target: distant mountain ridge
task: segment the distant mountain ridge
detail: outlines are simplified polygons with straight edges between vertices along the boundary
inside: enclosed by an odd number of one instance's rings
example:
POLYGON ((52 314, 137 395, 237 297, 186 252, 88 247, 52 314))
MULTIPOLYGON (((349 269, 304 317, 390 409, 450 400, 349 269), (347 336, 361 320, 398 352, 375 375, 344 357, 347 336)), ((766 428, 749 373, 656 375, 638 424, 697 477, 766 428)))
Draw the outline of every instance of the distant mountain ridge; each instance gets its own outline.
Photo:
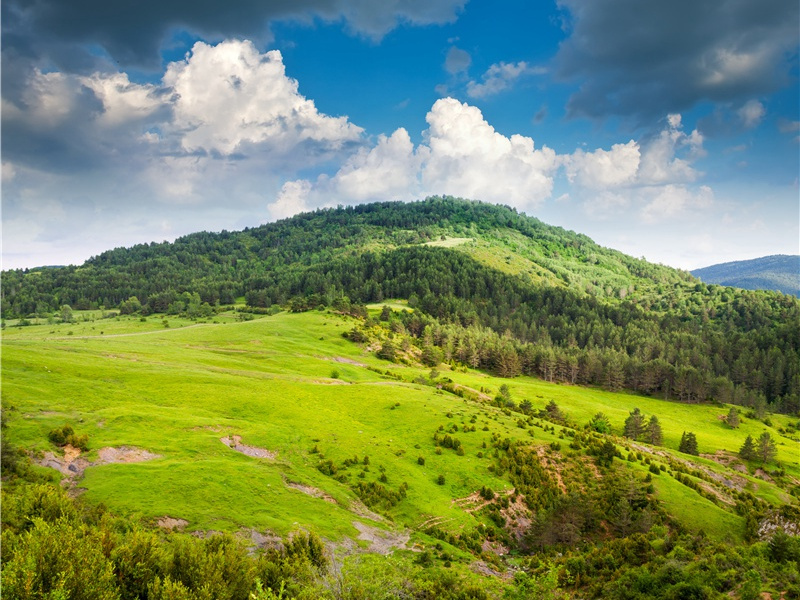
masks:
POLYGON ((692 275, 707 283, 715 284, 752 290, 772 290, 800 297, 800 255, 772 255, 755 259, 717 264, 692 271, 692 275))

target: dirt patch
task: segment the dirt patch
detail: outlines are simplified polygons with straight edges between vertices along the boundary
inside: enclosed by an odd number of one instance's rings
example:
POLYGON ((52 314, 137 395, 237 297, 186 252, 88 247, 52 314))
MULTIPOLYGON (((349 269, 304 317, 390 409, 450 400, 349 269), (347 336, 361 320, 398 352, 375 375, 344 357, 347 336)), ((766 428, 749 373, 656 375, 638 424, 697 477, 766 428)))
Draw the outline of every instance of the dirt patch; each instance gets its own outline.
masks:
POLYGON ((230 448, 236 451, 251 457, 269 459, 273 460, 277 457, 277 453, 261 448, 253 446, 245 445, 241 443, 241 436, 236 435, 220 438, 221 442, 230 448))
POLYGON ((52 451, 45 452, 43 458, 37 462, 42 466, 53 468, 65 475, 65 479, 61 483, 66 486, 74 486, 74 481, 82 476, 87 467, 116 463, 130 463, 141 462, 159 458, 161 456, 142 449, 126 446, 117 448, 105 447, 98 451, 98 459, 92 462, 82 457, 80 449, 74 447, 68 444, 64 448, 64 456, 58 456, 52 451))
POLYGON ((318 488, 297 483, 287 481, 286 486, 290 488, 295 489, 313 497, 321 499, 334 504, 338 502, 332 497, 318 488))
POLYGON ((332 360, 335 362, 357 366, 366 368, 367 366, 366 364, 359 362, 355 360, 343 357, 334 357, 332 360))
POLYGON ((365 525, 357 521, 353 521, 353 525, 360 533, 357 539, 367 541, 371 544, 366 551, 383 555, 388 555, 395 549, 405 549, 410 537, 409 532, 392 532, 383 530, 365 525))
POLYGON ((174 530, 182 531, 188 524, 188 521, 178 518, 173 518, 168 516, 164 516, 157 520, 157 526, 163 529, 171 531, 174 530))
POLYGON ((243 532, 253 546, 260 549, 274 549, 281 550, 283 547, 283 541, 281 537, 271 532, 261 533, 254 529, 250 529, 243 532))
POLYGON ((116 463, 134 463, 152 460, 161 456, 145 450, 133 447, 123 446, 117 448, 111 447, 104 447, 98 451, 98 460, 92 463, 92 466, 96 465, 116 463))
POLYGON ((359 500, 353 500, 348 507, 350 511, 359 516, 365 518, 378 522, 386 522, 385 518, 371 510, 359 500))
POLYGON ((497 570, 484 561, 479 560, 471 563, 470 567, 473 572, 489 577, 495 577, 508 580, 513 577, 509 572, 504 573, 497 570))
POLYGON ((544 446, 540 446, 536 449, 540 462, 554 479, 560 491, 565 494, 567 493, 567 489, 562 478, 559 466, 553 461, 546 456, 546 450, 544 446))
POLYGON ((530 511, 524 501, 524 497, 520 493, 513 501, 509 502, 508 508, 502 509, 501 514, 506 520, 506 530, 519 542, 521 542, 525 534, 529 529, 532 523, 532 516, 530 511))
POLYGON ((765 481, 769 482, 773 482, 772 478, 767 472, 760 468, 757 468, 754 473, 754 476, 765 481))

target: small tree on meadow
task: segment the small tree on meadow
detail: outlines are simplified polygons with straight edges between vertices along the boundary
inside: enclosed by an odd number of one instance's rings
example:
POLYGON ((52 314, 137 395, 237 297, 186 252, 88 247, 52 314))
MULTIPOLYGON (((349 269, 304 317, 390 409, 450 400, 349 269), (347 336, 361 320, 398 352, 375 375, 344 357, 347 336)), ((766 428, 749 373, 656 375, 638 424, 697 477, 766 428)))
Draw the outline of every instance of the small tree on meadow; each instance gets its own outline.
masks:
POLYGON ((768 432, 766 431, 762 433, 757 442, 756 453, 757 458, 759 458, 763 464, 773 459, 776 455, 777 451, 775 443, 768 432))
POLYGON ((623 435, 631 439, 638 439, 642 434, 644 430, 644 417, 638 408, 634 408, 626 419, 624 426, 623 435))
POLYGON ((752 436, 748 435, 739 451, 739 457, 744 460, 754 460, 756 457, 756 450, 754 441, 752 436))
POLYGON ((660 424, 656 416, 652 415, 648 423, 645 434, 647 442, 653 445, 662 445, 663 441, 663 436, 660 424))
POLYGON ((60 307, 60 317, 63 322, 72 322, 73 318, 73 311, 70 306, 65 304, 60 307))
POLYGON ((592 419, 589 424, 590 428, 595 431, 604 434, 609 434, 612 430, 610 422, 607 416, 605 416, 602 412, 598 412, 592 419))
POLYGON ((679 446, 679 451, 688 454, 695 455, 699 455, 697 442, 695 434, 691 432, 683 432, 679 446))
POLYGON ((725 419, 726 424, 730 427, 735 429, 739 427, 740 421, 738 411, 735 407, 731 407, 728 414, 725 419))

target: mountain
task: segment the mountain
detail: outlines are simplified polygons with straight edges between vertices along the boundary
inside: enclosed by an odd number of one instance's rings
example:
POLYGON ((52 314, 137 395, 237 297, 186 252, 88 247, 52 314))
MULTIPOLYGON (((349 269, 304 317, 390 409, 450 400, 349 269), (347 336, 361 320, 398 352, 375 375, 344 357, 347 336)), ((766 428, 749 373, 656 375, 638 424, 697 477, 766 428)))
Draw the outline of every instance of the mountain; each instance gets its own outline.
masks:
POLYGON ((792 295, 800 296, 800 255, 772 255, 756 259, 723 263, 694 270, 691 274, 705 282, 715 284, 752 290, 773 290, 792 295))
POLYGON ((181 314, 197 317, 242 298, 255 311, 289 305, 294 310, 405 299, 435 326, 456 327, 449 340, 470 338, 469 328, 483 328, 482 345, 470 360, 501 375, 536 374, 548 380, 630 390, 691 402, 711 400, 749 405, 766 404, 789 414, 800 408, 800 302, 779 293, 743 291, 702 283, 688 273, 636 259, 598 245, 585 236, 548 225, 506 207, 446 197, 411 203, 390 202, 316 211, 240 232, 196 233, 169 243, 141 245, 107 251, 78 267, 3 273, 3 318, 45 316, 68 304, 72 309, 117 308, 122 312, 181 314))

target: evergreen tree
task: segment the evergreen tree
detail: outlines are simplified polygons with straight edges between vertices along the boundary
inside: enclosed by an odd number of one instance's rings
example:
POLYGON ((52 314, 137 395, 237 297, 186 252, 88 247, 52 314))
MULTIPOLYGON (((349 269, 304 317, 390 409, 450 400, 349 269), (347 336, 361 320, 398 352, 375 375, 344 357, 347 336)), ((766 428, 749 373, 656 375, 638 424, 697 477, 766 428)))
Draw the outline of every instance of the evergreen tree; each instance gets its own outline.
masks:
POLYGON ((681 438, 679 446, 679 451, 688 454, 695 455, 699 455, 697 442, 695 434, 691 432, 688 433, 684 431, 681 438))
POLYGON ((647 442, 653 445, 662 445, 663 441, 662 429, 656 416, 652 415, 648 423, 646 431, 646 436, 647 442))
POLYGON ((589 423, 589 426, 591 429, 600 433, 607 434, 611 433, 612 428, 608 419, 602 412, 598 412, 589 423))
POLYGON ((766 431, 762 433, 757 442, 756 454, 763 464, 772 460, 775 456, 777 451, 775 443, 768 432, 766 431))
POLYGON ((739 456, 744 460, 754 460, 756 457, 756 451, 754 442, 752 436, 748 435, 739 451, 739 456))
POLYGON ((625 422, 623 436, 636 440, 641 436, 644 430, 644 417, 638 408, 635 408, 629 415, 625 422))
POLYGON ((739 427, 740 421, 737 408, 735 407, 731 407, 729 412, 725 419, 726 424, 734 429, 739 427))

